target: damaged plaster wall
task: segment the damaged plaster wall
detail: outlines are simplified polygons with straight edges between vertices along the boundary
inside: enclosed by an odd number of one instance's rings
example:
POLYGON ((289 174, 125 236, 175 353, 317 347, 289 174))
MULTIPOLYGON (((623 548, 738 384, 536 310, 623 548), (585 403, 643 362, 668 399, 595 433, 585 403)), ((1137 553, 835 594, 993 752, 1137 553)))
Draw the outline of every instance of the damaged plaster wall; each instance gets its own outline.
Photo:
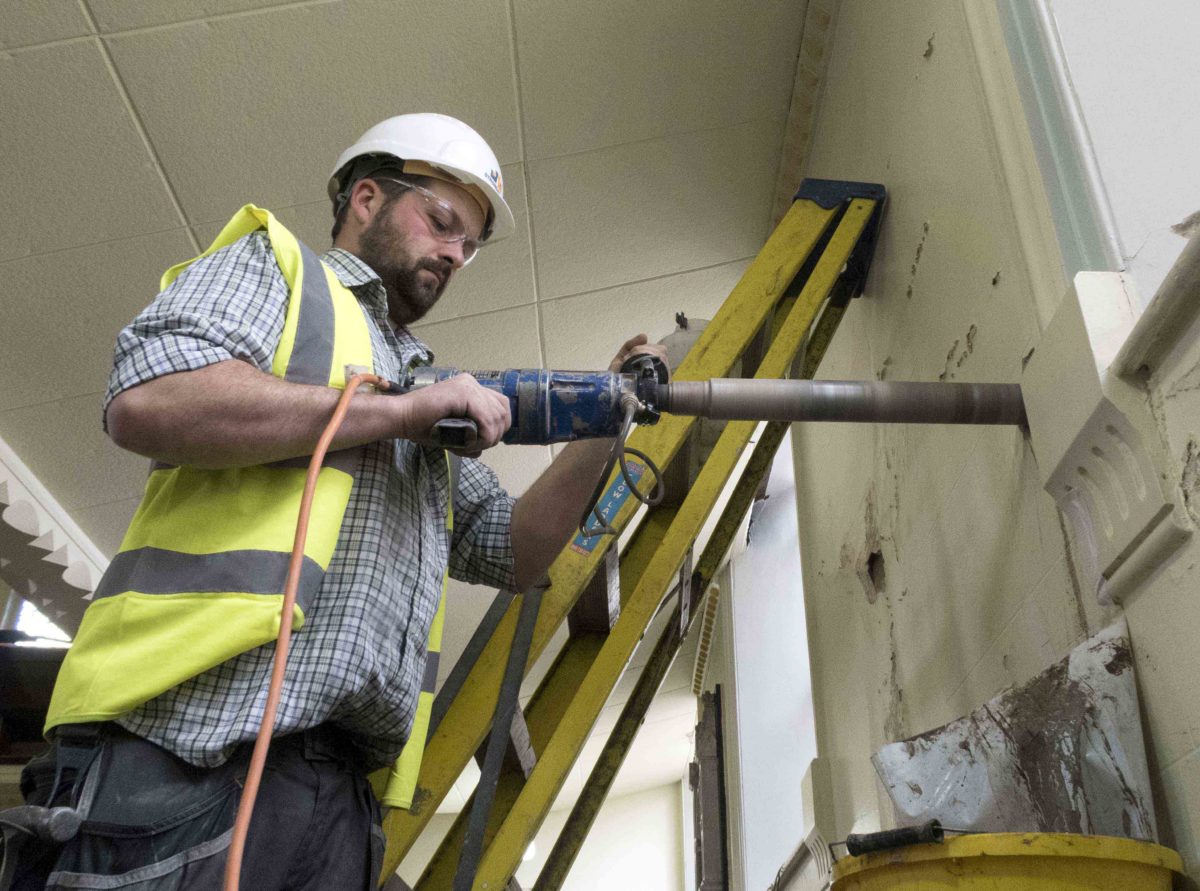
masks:
MULTIPOLYGON (((892 808, 867 759, 880 744, 936 727, 971 710, 1006 686, 1028 680, 1117 615, 1122 607, 1103 608, 1079 583, 1064 525, 1051 498, 1041 489, 1030 442, 1014 429, 812 425, 794 430, 800 530, 819 752, 831 762, 836 813, 826 831, 836 837, 892 824, 892 808)), ((1012 163, 1012 117, 997 114, 995 66, 1005 51, 980 37, 987 6, 946 1, 917 4, 844 3, 837 16, 825 93, 817 117, 806 176, 883 182, 891 198, 866 293, 848 312, 818 376, 833 379, 1016 381, 1065 281, 1038 276, 1026 239, 1043 209, 1013 198, 1022 193, 1012 163)), ((1200 606, 1200 541, 1196 536, 1177 558, 1126 600, 1162 842, 1181 850, 1191 876, 1200 876, 1200 701, 1195 694, 1200 606)), ((1200 517, 1200 344, 1192 344, 1152 380, 1149 393, 1193 521, 1200 517)))
MULTIPOLYGON (((1006 686, 1032 677, 1111 617, 1078 587, 1056 504, 1041 489, 1029 441, 1016 429, 811 424, 795 431, 800 529, 820 754, 832 763, 835 808, 833 837, 892 825, 892 808, 868 760, 877 746, 942 724, 965 713, 1006 686)), ((814 132, 807 176, 883 182, 891 197, 866 293, 849 310, 819 373, 819 378, 982 382, 1016 381, 1048 314, 1046 281, 1033 281, 1021 236, 1022 219, 1040 208, 1014 205, 1011 172, 1002 163, 993 98, 980 71, 978 24, 958 1, 915 4, 843 3, 838 14, 827 81, 814 132)))

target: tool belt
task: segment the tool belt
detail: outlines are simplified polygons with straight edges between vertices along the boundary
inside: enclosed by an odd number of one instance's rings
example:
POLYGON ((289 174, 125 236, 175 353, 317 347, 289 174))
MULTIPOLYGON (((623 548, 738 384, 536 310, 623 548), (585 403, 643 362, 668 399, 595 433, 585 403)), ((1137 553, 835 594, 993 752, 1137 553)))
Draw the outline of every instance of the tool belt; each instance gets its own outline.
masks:
MULTIPOLYGON (((5 841, 2 891, 124 888, 153 891, 170 888, 219 888, 236 811, 254 743, 241 743, 219 767, 194 767, 163 748, 110 722, 90 724, 59 725, 54 731, 51 748, 31 761, 22 772, 22 789, 27 805, 0 812, 5 841)), ((358 737, 328 723, 273 740, 270 764, 336 762, 338 771, 365 777, 366 767, 358 737)))
POLYGON ((31 761, 22 772, 21 791, 29 804, 0 811, 0 831, 3 835, 0 853, 0 891, 10 891, 17 876, 18 865, 53 857, 58 849, 77 835, 90 810, 99 776, 99 755, 101 751, 101 724, 75 724, 58 727, 51 749, 31 761))

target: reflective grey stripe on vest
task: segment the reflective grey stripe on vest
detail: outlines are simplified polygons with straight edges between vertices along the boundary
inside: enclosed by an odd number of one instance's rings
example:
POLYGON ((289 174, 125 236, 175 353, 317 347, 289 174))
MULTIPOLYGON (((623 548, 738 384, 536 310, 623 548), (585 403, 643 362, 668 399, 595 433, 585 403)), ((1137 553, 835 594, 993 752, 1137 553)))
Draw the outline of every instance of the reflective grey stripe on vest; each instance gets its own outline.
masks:
MULTIPOLYGON (((145 547, 116 554, 95 591, 94 600, 131 591, 149 594, 209 593, 227 592, 278 595, 284 590, 290 553, 261 550, 238 550, 207 554, 192 554, 151 547, 145 547)), ((296 602, 304 611, 310 607, 322 579, 323 571, 315 561, 305 556, 302 566, 296 602)))
POLYGON ((303 277, 301 287, 299 313, 294 341, 285 376, 288 381, 324 386, 328 385, 334 349, 335 325, 334 305, 322 263, 312 250, 302 243, 297 242, 302 256, 303 277))
POLYGON ((439 664, 440 660, 440 653, 436 651, 430 651, 427 655, 423 678, 420 692, 435 693, 436 685, 439 664))

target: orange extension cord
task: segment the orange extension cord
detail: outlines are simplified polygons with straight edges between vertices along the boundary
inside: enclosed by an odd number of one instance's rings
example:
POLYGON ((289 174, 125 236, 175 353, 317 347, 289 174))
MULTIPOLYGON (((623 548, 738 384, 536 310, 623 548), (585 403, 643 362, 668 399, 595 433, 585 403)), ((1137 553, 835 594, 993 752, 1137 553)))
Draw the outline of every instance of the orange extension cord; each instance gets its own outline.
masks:
POLYGON ((361 384, 367 383, 386 388, 389 382, 372 374, 356 374, 348 380, 331 419, 322 433, 309 463, 286 580, 277 645, 266 705, 254 748, 236 817, 224 875, 223 891, 238 891, 242 861, 251 818, 274 728, 277 708, 281 695, 292 625, 291 618, 297 594, 313 496, 325 455, 337 431, 343 422, 355 392, 361 384))

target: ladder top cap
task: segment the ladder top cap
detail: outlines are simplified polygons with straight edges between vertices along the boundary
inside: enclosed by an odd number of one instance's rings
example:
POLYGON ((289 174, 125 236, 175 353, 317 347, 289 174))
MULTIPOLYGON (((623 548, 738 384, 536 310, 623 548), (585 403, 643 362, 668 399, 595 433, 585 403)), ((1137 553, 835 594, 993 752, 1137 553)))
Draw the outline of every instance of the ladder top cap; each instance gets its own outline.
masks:
POLYGON ((850 181, 815 179, 805 178, 792 200, 809 200, 826 209, 831 209, 853 199, 873 199, 882 202, 886 197, 886 187, 881 184, 850 181))

